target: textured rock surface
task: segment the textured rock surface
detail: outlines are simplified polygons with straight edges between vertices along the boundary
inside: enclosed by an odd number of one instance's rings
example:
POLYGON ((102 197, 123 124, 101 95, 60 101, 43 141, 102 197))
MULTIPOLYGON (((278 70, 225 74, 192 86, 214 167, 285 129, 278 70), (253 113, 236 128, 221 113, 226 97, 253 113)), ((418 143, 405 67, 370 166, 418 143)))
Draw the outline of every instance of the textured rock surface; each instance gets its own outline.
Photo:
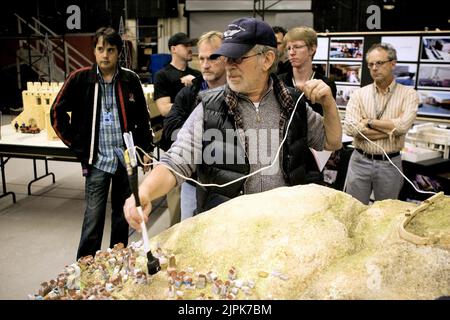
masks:
MULTIPOLYGON (((210 282, 204 289, 187 289, 184 284, 176 288, 170 286, 166 269, 149 279, 149 284, 139 284, 130 280, 111 293, 114 298, 134 299, 145 298, 163 299, 181 297, 185 299, 196 299, 202 294, 207 298, 268 299, 431 299, 450 294, 450 247, 439 245, 416 245, 399 237, 398 228, 407 213, 418 205, 394 200, 381 201, 371 206, 365 206, 345 193, 315 185, 280 188, 260 194, 239 197, 216 208, 178 224, 151 239, 152 252, 159 246, 166 256, 175 254, 177 272, 188 270, 187 274, 192 276, 194 283, 198 280, 198 273, 205 274, 213 270, 225 284, 230 267, 236 267, 238 282, 230 280, 225 289, 227 294, 219 294, 210 282)), ((408 225, 407 230, 418 235, 432 234, 444 237, 450 234, 450 198, 444 197, 419 215, 408 225)))

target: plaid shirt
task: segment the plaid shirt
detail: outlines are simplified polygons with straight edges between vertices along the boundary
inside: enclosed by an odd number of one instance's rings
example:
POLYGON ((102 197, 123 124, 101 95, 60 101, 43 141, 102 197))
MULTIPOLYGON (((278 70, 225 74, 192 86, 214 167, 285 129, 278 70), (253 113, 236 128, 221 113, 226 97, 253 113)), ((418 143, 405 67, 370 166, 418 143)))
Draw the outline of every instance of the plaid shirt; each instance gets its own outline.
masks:
POLYGON ((94 167, 108 173, 114 174, 117 169, 119 161, 118 156, 113 149, 118 148, 124 151, 124 146, 120 124, 118 110, 114 88, 115 80, 117 73, 114 75, 113 79, 110 83, 106 83, 98 69, 96 69, 101 87, 101 110, 100 115, 99 138, 98 136, 99 141, 97 158, 94 164, 94 167), (105 124, 105 113, 110 113, 110 124, 105 124))

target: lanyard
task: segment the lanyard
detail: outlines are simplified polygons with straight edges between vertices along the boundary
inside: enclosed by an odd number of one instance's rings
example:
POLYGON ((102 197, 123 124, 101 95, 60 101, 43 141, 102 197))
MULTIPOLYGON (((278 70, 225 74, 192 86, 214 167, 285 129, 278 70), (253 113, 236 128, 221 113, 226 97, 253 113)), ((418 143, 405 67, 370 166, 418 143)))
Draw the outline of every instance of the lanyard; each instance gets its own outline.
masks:
POLYGON ((98 82, 100 82, 102 89, 103 93, 102 98, 102 104, 104 105, 107 112, 110 112, 113 106, 113 102, 114 88, 115 79, 118 73, 118 68, 116 71, 110 83, 106 83, 104 80, 103 76, 100 71, 98 65, 97 67, 97 72, 98 82), (110 84, 112 87, 112 93, 109 105, 108 106, 107 88, 107 84, 110 84))
MULTIPOLYGON (((382 115, 383 115, 392 96, 396 87, 397 83, 395 82, 392 88, 388 93, 388 96, 385 103, 383 107, 380 111, 376 112, 376 119, 380 119, 382 115)), ((379 104, 377 97, 377 93, 376 86, 374 83, 373 96, 373 97, 375 105, 375 108, 377 111, 379 104)))
MULTIPOLYGON (((302 92, 296 85, 296 83, 294 75, 292 77, 293 86, 298 92, 302 92)), ((315 73, 315 71, 313 71, 310 78, 309 77, 308 81, 314 79, 315 73)))
MULTIPOLYGON (((112 94, 110 99, 108 99, 109 95, 107 91, 107 85, 108 85, 112 86, 112 90, 114 90, 113 83, 114 82, 109 83, 109 84, 102 82, 101 82, 103 90, 102 98, 104 107, 105 107, 107 112, 110 112, 112 108, 113 104, 113 99, 112 94), (108 105, 108 101, 110 102, 108 105)), ((110 90, 108 91, 111 91, 111 87, 110 90)))

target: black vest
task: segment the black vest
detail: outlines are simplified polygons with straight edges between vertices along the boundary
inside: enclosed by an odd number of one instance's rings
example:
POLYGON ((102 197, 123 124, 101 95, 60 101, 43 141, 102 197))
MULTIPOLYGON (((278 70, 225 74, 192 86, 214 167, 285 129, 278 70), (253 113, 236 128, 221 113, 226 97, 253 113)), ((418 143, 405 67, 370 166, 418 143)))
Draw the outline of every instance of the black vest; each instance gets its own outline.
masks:
MULTIPOLYGON (((202 140, 203 148, 203 163, 197 167, 198 180, 202 183, 212 183, 221 185, 249 174, 250 168, 245 152, 244 142, 240 140, 236 131, 236 124, 234 116, 225 102, 223 87, 207 91, 202 97, 202 102, 204 110, 204 133, 209 129, 215 129, 217 134, 204 134, 202 140), (234 161, 230 164, 227 157, 233 157, 234 161), (211 155, 216 157, 211 159, 211 155)), ((281 157, 283 175, 288 185, 306 184, 305 165, 306 156, 309 151, 307 144, 307 119, 305 103, 300 101, 294 116, 285 142, 282 149, 281 157)), ((226 187, 197 187, 197 213, 208 210, 222 203, 243 193, 245 178, 226 187)), ((290 115, 282 105, 281 114, 284 118, 283 133, 284 138, 290 115)), ((294 89, 288 88, 295 104, 299 95, 294 89)))

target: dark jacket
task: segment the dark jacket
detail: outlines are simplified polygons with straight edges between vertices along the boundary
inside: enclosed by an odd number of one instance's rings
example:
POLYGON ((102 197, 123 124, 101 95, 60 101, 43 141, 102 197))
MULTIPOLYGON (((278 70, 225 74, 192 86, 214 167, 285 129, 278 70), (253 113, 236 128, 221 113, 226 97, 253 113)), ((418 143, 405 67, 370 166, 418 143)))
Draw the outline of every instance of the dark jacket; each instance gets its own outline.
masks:
MULTIPOLYGON (((336 99, 336 96, 337 90, 335 82, 326 77, 322 74, 316 70, 315 71, 314 79, 319 79, 325 82, 331 89, 334 99, 336 99)), ((288 70, 288 72, 281 74, 278 75, 279 78, 286 86, 290 87, 295 88, 295 87, 292 80, 293 76, 293 72, 292 67, 288 70)), ((308 102, 312 109, 322 115, 323 115, 323 110, 321 105, 317 103, 316 104, 312 104, 309 100, 304 97, 302 99, 308 102)))
POLYGON ((287 61, 279 61, 278 64, 277 69, 277 73, 275 74, 280 75, 289 72, 292 68, 292 67, 289 60, 285 60, 287 61))
MULTIPOLYGON (((306 156, 308 151, 307 140, 307 118, 305 105, 299 104, 289 130, 286 141, 282 148, 281 159, 283 176, 288 185, 307 184, 306 163, 306 156)), ((213 141, 203 140, 203 151, 207 148, 214 149, 233 150, 235 157, 234 163, 225 163, 201 164, 196 168, 200 183, 210 183, 223 184, 249 174, 250 168, 249 162, 246 156, 246 149, 237 138, 232 141, 213 141), (240 154, 242 158, 236 159, 240 154)), ((204 109, 204 131, 212 128, 220 130, 225 138, 227 129, 243 129, 237 106, 237 99, 234 93, 229 89, 217 88, 202 94, 202 101, 204 109)), ((198 212, 203 212, 243 193, 245 179, 222 188, 212 187, 205 188, 201 187, 197 188, 197 196, 198 212)), ((281 106, 280 128, 285 136, 287 124, 296 100, 299 96, 298 92, 290 88, 285 87, 275 76, 273 80, 274 92, 281 106)))
MULTIPOLYGON (((79 69, 70 74, 57 96, 51 108, 50 114, 52 126, 59 137, 75 154, 84 167, 91 165, 95 163, 98 151, 98 138, 101 107, 101 94, 102 86, 98 85, 97 72, 97 64, 92 66, 79 69), (97 101, 94 101, 96 86, 98 91, 97 101)), ((139 77, 132 71, 120 68, 115 80, 115 92, 121 128, 122 132, 132 132, 135 145, 139 146, 147 152, 153 151, 149 114, 139 77)))
MULTIPOLYGON (((313 155, 309 149, 308 152, 307 162, 308 166, 309 182, 312 183, 323 184, 323 174, 319 170, 317 166, 316 161, 313 155)), ((319 79, 325 82, 331 89, 334 100, 336 97, 337 89, 334 81, 329 79, 315 69, 314 68, 315 73, 314 75, 314 79, 319 79)), ((295 87, 292 80, 293 76, 293 71, 292 66, 288 72, 277 76, 286 86, 290 87, 295 88, 296 91, 301 93, 299 89, 295 87)), ((310 105, 313 110, 323 116, 323 110, 322 106, 318 103, 312 104, 310 100, 303 96, 302 101, 306 102, 310 105)))
POLYGON ((184 87, 176 96, 174 102, 168 115, 164 119, 163 131, 160 146, 163 150, 167 151, 175 140, 171 138, 176 130, 181 128, 198 103, 199 101, 197 98, 199 92, 203 81, 203 77, 198 77, 192 80, 192 86, 184 87))

